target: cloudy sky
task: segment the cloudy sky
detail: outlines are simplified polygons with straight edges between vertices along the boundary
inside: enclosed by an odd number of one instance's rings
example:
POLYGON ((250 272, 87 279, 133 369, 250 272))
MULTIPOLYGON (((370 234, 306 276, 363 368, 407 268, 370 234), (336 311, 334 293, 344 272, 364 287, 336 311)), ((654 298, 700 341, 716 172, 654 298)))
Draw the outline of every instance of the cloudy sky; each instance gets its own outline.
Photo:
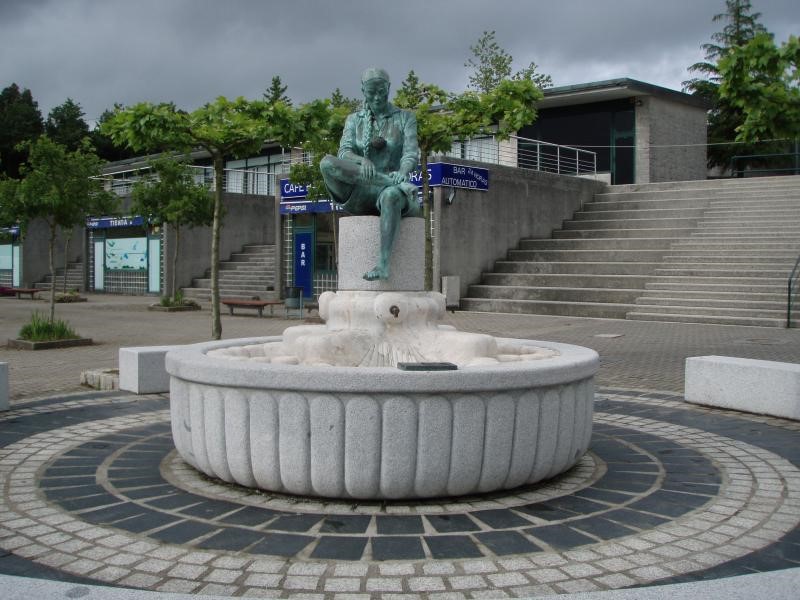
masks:
MULTIPOLYGON (((359 74, 366 66, 384 66, 398 84, 412 68, 424 80, 456 92, 466 88, 469 74, 463 63, 471 57, 470 48, 485 30, 495 30, 498 43, 513 56, 516 70, 534 61, 559 86, 626 76, 678 90, 688 75, 685 67, 705 57, 700 45, 723 26, 711 21, 714 14, 725 11, 723 0, 169 0, 0 0, 0 90, 14 82, 30 90, 44 115, 69 97, 81 104, 90 122, 115 103, 174 101, 181 108, 192 109, 220 95, 259 98, 275 74, 281 77, 295 103, 328 96, 337 86, 348 96, 359 96, 359 74)), ((796 0, 752 0, 753 9, 762 13, 761 21, 781 42, 800 31, 800 10, 796 0)))

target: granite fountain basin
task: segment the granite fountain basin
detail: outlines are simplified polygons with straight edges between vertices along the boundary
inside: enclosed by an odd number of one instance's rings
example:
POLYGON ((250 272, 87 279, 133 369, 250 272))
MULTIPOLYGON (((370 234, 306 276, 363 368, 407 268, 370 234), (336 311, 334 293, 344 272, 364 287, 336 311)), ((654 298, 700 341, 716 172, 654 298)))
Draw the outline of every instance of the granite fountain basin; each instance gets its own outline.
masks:
POLYGON ((256 360, 230 360, 212 355, 221 349, 234 354, 258 353, 259 346, 281 343, 280 336, 199 343, 168 352, 165 365, 171 377, 170 401, 173 436, 178 453, 190 464, 207 475, 245 486, 294 495, 362 499, 402 499, 457 496, 508 489, 548 479, 572 467, 588 449, 592 428, 594 391, 593 380, 599 364, 597 353, 587 348, 544 341, 497 339, 498 343, 521 351, 551 350, 551 358, 473 365, 449 371, 407 371, 392 367, 360 367, 267 363, 256 360))

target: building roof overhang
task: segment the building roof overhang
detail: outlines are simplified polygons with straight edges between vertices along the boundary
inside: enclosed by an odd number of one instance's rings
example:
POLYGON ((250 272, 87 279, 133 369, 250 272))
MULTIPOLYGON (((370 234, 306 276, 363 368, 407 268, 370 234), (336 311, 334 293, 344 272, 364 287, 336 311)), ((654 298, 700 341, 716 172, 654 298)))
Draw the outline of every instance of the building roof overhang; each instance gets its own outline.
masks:
POLYGON ((671 89, 628 78, 622 78, 588 83, 548 88, 544 90, 544 97, 537 105, 539 109, 543 109, 592 103, 647 96, 654 96, 706 110, 710 108, 706 101, 698 97, 671 89))

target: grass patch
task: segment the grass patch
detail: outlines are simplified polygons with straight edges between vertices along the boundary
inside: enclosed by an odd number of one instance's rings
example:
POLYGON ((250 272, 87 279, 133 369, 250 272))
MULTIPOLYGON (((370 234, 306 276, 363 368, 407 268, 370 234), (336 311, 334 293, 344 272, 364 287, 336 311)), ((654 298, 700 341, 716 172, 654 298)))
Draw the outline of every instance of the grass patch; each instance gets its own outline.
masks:
POLYGON ((49 341, 71 339, 75 339, 80 337, 65 321, 56 319, 51 323, 45 316, 38 312, 34 312, 31 316, 30 321, 21 327, 18 338, 29 341, 49 341))
POLYGON ((160 306, 167 308, 191 306, 190 307, 200 307, 194 300, 184 298, 183 293, 179 291, 175 295, 174 297, 164 296, 160 297, 160 306))

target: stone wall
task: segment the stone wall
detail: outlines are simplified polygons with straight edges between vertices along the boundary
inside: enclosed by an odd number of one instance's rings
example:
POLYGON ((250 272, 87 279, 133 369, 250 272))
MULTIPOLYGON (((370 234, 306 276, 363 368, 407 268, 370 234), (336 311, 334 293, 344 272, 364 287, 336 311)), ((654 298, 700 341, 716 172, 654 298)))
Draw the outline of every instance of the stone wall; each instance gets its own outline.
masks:
MULTIPOLYGON (((553 230, 561 227, 563 221, 571 218, 582 205, 592 200, 594 194, 607 189, 604 183, 588 179, 522 170, 506 167, 491 165, 489 191, 483 192, 458 189, 451 205, 446 202, 449 187, 439 192, 441 208, 437 216, 439 259, 438 276, 456 275, 460 277, 461 296, 465 294, 468 285, 478 282, 482 273, 491 270, 495 261, 506 257, 508 249, 515 248, 521 238, 549 238, 553 230)), ((458 160, 458 164, 469 164, 488 167, 484 164, 458 160)))
POLYGON ((706 112, 704 108, 684 104, 654 96, 644 96, 637 99, 643 103, 636 109, 636 150, 635 183, 644 183, 689 180, 702 180, 707 178, 706 155, 706 112))
MULTIPOLYGON (((273 196, 238 194, 224 194, 224 214, 220 237, 220 260, 227 260, 230 254, 241 251, 242 246, 247 244, 270 245, 276 243, 276 222, 275 218, 276 202, 273 196)), ((182 228, 179 253, 176 284, 178 288, 190 286, 193 278, 203 277, 210 264, 211 240, 211 227, 198 227, 192 229, 182 228)), ((166 286, 171 285, 172 254, 174 245, 174 232, 170 228, 164 248, 166 258, 165 277, 166 286)))
MULTIPOLYGON (((35 219, 29 225, 25 233, 25 237, 21 245, 21 276, 20 283, 21 287, 32 287, 35 283, 40 282, 50 273, 49 260, 49 227, 43 219, 35 219)), ((76 227, 73 232, 68 251, 68 262, 83 261, 85 244, 85 229, 81 227, 76 227)), ((54 265, 56 270, 64 267, 64 244, 65 238, 59 230, 56 236, 54 248, 54 265)))

